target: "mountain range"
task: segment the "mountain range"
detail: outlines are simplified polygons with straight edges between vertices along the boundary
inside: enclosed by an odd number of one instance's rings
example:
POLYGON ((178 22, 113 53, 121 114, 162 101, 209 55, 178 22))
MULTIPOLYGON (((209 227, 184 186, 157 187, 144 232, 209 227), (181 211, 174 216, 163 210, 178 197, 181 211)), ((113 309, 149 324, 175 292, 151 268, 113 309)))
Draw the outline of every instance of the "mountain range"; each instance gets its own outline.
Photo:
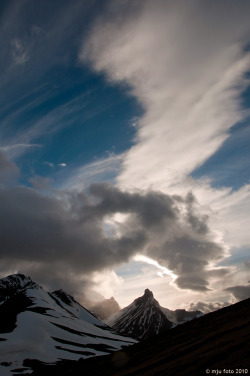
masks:
POLYGON ((195 375, 193 366, 188 359, 193 355, 200 371, 205 358, 208 367, 211 359, 217 364, 223 365, 218 361, 219 357, 229 360, 229 354, 222 356, 222 350, 231 351, 230 358, 236 366, 236 353, 244 360, 238 365, 246 367, 246 357, 247 347, 241 348, 249 339, 249 313, 250 298, 246 301, 205 316, 199 311, 171 310, 161 307, 149 289, 126 308, 121 309, 113 297, 92 306, 93 312, 88 311, 69 294, 60 289, 50 293, 34 282, 28 277, 21 274, 15 274, 0 280, 0 375, 58 375, 62 376, 99 375, 172 375, 195 375), (109 312, 115 312, 103 322, 97 316, 107 316, 109 312), (180 373, 181 365, 185 368, 185 373, 180 373))
POLYGON ((62 361, 55 365, 33 364, 35 370, 33 376, 112 376, 197 376, 233 374, 238 375, 248 375, 250 370, 250 360, 249 356, 250 342, 250 321, 249 316, 250 298, 208 314, 176 326, 165 334, 155 336, 108 355, 76 361, 62 361))
POLYGON ((10 371, 19 370, 19 374, 26 371, 23 362, 27 359, 33 359, 48 363, 56 362, 60 359, 76 360, 80 358, 86 358, 110 353, 123 347, 134 343, 138 340, 145 339, 167 331, 177 323, 196 317, 200 312, 188 312, 184 310, 180 322, 177 312, 162 308, 154 298, 153 293, 146 288, 144 295, 136 299, 133 303, 121 310, 114 298, 107 299, 93 305, 89 302, 91 312, 82 306, 69 294, 62 290, 58 290, 50 293, 34 282, 29 277, 16 273, 0 280, 0 360, 1 374, 10 374, 10 371), (105 323, 99 319, 106 319, 105 323))
POLYGON ((166 308, 161 307, 158 301, 154 297, 152 291, 146 288, 144 295, 134 300, 134 302, 128 306, 110 316, 105 322, 107 324, 120 333, 140 340, 149 338, 153 336, 167 331, 177 325, 198 317, 204 314, 200 311, 195 311, 177 310, 173 311, 166 308))

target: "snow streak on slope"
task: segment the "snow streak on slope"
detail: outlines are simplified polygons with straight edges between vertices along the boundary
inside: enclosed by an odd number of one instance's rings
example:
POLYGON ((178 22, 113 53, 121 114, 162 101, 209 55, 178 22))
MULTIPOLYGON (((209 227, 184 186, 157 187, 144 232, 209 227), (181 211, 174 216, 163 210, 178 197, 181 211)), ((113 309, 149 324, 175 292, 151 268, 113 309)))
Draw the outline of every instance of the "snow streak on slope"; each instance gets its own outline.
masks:
POLYGON ((164 332, 171 328, 172 324, 166 317, 161 310, 158 302, 154 299, 153 294, 150 290, 146 289, 144 295, 138 298, 131 304, 127 307, 116 313, 107 320, 106 323, 111 326, 120 333, 128 335, 135 338, 141 339, 145 339, 157 334, 164 332))
POLYGON ((11 370, 22 367, 23 359, 37 359, 44 362, 52 363, 62 359, 69 359, 73 360, 106 354, 121 348, 122 346, 134 343, 133 339, 120 336, 116 334, 107 326, 85 309, 70 296, 61 290, 49 293, 26 277, 22 275, 14 275, 0 281, 0 299, 2 303, 0 307, 1 322, 0 327, 0 375, 11 374, 11 370))

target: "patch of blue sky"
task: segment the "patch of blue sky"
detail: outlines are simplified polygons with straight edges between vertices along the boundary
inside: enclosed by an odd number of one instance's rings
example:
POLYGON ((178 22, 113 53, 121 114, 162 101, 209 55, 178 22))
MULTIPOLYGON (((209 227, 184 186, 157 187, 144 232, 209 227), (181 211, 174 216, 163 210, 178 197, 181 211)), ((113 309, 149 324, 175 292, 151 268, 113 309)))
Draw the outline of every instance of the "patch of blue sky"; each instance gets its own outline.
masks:
POLYGON ((43 176, 53 175, 55 171, 49 167, 64 163, 73 168, 107 156, 111 154, 120 154, 129 149, 133 144, 136 130, 132 123, 143 111, 134 98, 129 95, 126 87, 108 85, 102 76, 93 74, 86 69, 74 67, 57 73, 51 81, 47 96, 41 93, 42 100, 31 106, 29 96, 26 103, 20 103, 20 110, 12 120, 13 128, 20 132, 22 128, 27 132, 34 132, 33 142, 42 146, 33 149, 19 159, 18 164, 22 170, 24 181, 31 173, 43 176), (67 76, 66 81, 60 79, 67 76), (17 124, 22 123, 22 127, 17 124))
MULTIPOLYGON (((121 154, 133 145, 136 129, 132 125, 133 119, 142 114, 142 109, 133 97, 129 95, 128 88, 123 85, 112 85, 107 83, 103 76, 92 73, 87 66, 80 64, 78 59, 79 49, 89 30, 90 22, 101 12, 106 2, 99 3, 95 1, 70 3, 65 0, 58 2, 43 1, 37 13, 37 2, 31 0, 28 9, 23 4, 7 3, 0 7, 0 17, 7 18, 5 31, 0 37, 2 56, 1 64, 0 119, 0 146, 20 168, 20 183, 28 185, 30 176, 38 175, 46 177, 54 177, 56 169, 60 170, 62 163, 73 169, 106 157, 111 154, 121 154), (12 5, 15 11, 7 12, 12 5)), ((107 175, 108 180, 112 177, 107 175)))
POLYGON ((231 255, 225 259, 221 261, 218 265, 219 266, 230 266, 241 265, 241 266, 246 262, 250 262, 250 250, 248 246, 244 246, 246 247, 236 248, 232 248, 231 251, 231 255))
MULTIPOLYGON (((250 184, 250 116, 245 121, 238 123, 230 129, 229 136, 218 151, 213 155, 202 165, 192 172, 191 176, 196 179, 205 177, 210 179, 212 187, 217 188, 226 187, 230 187, 234 190, 237 190, 246 184, 250 184)), ((250 108, 250 88, 249 86, 242 96, 242 108, 248 112, 250 108)))
POLYGON ((144 262, 132 261, 129 264, 123 265, 116 269, 115 271, 117 275, 123 278, 133 277, 143 274, 143 269, 145 268, 145 264, 144 262))

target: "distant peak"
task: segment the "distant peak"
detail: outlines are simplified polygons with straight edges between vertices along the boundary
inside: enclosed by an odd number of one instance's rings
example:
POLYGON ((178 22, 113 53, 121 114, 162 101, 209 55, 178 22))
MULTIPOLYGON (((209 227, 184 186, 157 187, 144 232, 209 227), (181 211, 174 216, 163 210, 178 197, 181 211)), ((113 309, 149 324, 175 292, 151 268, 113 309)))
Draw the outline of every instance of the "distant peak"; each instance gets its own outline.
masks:
POLYGON ((153 299, 153 292, 148 289, 145 289, 144 296, 148 297, 152 297, 153 299))

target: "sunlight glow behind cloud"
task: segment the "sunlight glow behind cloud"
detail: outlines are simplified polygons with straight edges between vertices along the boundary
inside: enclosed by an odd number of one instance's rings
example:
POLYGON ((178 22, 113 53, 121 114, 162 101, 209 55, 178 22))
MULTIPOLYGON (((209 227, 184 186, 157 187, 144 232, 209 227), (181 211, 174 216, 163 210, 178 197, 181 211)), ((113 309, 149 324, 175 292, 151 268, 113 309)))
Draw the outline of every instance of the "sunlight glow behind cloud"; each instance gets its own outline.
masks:
POLYGON ((162 275, 166 275, 171 276, 174 282, 177 277, 177 275, 176 275, 170 270, 163 266, 162 266, 156 261, 151 258, 147 257, 143 255, 137 255, 133 257, 133 261, 134 260, 138 262, 144 262, 150 265, 152 265, 156 267, 158 269, 160 269, 160 271, 158 275, 162 277, 164 276, 162 275))

